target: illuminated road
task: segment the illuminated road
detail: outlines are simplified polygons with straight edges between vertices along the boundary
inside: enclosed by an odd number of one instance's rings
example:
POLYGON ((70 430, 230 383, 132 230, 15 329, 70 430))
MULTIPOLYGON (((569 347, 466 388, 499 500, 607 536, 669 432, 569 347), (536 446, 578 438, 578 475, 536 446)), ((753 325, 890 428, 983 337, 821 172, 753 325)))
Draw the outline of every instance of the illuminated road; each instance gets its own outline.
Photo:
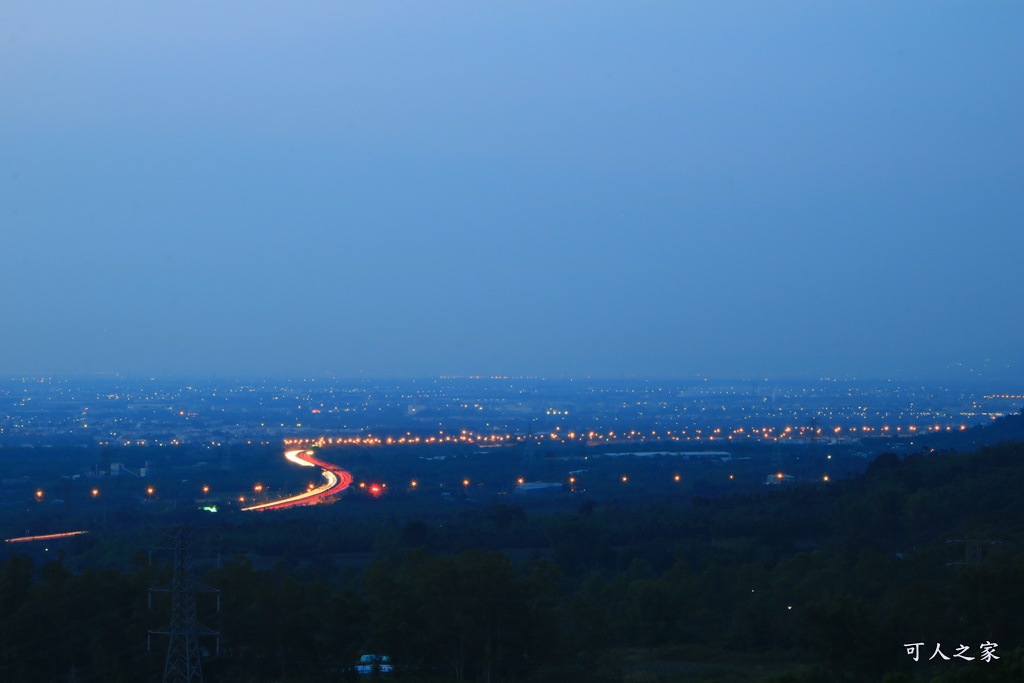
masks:
POLYGON ((319 460, 313 457, 313 451, 300 449, 288 451, 284 454, 285 458, 295 464, 306 467, 321 467, 325 483, 300 494, 279 500, 241 508, 245 511, 251 511, 281 509, 295 506, 315 504, 327 497, 335 495, 348 487, 352 482, 352 474, 333 465, 319 460))
POLYGON ((40 541, 54 540, 90 533, 87 531, 82 530, 78 531, 74 531, 50 534, 42 535, 28 536, 5 539, 4 543, 14 543, 40 541))

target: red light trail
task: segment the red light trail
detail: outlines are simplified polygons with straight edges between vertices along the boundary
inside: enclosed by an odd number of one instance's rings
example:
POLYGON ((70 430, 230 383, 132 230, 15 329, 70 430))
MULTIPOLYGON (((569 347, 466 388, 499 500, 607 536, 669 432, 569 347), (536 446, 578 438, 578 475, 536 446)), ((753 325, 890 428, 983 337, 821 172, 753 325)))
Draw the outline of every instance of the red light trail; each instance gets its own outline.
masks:
POLYGON ((283 455, 286 459, 295 464, 306 467, 321 467, 325 483, 296 495, 276 501, 245 507, 242 511, 258 511, 276 509, 282 509, 295 506, 315 504, 346 489, 352 482, 352 476, 349 472, 329 463, 324 462, 313 457, 313 451, 300 449, 288 451, 283 455))
POLYGON ((82 530, 76 531, 58 533, 43 535, 28 536, 5 539, 4 543, 14 543, 51 540, 60 539, 89 533, 89 531, 82 530))

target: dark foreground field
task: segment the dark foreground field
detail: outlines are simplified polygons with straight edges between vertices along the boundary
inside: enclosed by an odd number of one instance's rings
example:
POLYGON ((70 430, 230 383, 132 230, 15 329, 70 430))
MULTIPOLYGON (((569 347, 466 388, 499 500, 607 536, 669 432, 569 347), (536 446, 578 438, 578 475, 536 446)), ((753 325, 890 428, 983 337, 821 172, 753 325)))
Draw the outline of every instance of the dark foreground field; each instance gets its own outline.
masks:
MULTIPOLYGON (((398 681, 801 681, 1003 681, 1024 677, 1024 496, 1024 444, 1007 443, 974 452, 876 456, 862 473, 818 481, 808 473, 826 460, 824 449, 793 455, 787 470, 808 472, 789 485, 763 486, 766 460, 706 463, 699 469, 668 457, 597 463, 579 477, 597 483, 591 490, 565 491, 548 498, 521 497, 496 482, 517 472, 479 472, 468 485, 457 481, 458 457, 432 474, 454 477, 450 483, 431 481, 429 496, 407 483, 412 471, 390 471, 391 492, 378 499, 354 491, 334 504, 270 514, 233 513, 222 495, 219 513, 202 513, 183 496, 133 501, 125 480, 110 486, 105 509, 98 500, 76 499, 53 505, 23 501, 2 512, 11 525, 28 520, 46 532, 77 521, 91 534, 51 543, 5 544, 0 572, 0 681, 159 681, 168 640, 155 635, 153 653, 146 653, 147 631, 164 629, 171 617, 170 597, 157 593, 148 607, 149 588, 170 585, 172 552, 148 549, 166 544, 176 528, 187 524, 195 531, 194 566, 201 584, 220 590, 221 612, 212 594, 197 595, 198 621, 222 634, 219 656, 212 637, 201 638, 203 668, 208 681, 315 681, 356 679, 352 666, 363 653, 389 654, 397 670, 382 676, 398 681), (672 489, 679 470, 694 478, 720 484, 704 495, 694 488, 672 489), (750 485, 728 489, 738 476, 750 485)), ((562 474, 565 462, 532 455, 533 478, 562 474)), ((358 481, 373 476, 373 456, 364 454, 351 461, 358 481)), ((280 488, 304 484, 282 468, 280 488)), ((180 490, 198 485, 174 475, 180 490)), ((80 497, 78 479, 65 489, 80 497)))

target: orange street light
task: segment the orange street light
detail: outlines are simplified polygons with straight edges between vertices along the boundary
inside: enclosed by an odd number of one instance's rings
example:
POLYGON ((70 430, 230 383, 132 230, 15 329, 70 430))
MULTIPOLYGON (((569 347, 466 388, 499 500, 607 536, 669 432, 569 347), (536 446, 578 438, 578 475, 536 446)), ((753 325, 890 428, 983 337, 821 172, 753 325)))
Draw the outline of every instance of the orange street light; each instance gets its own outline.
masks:
POLYGON ((99 493, 99 489, 94 487, 91 491, 91 496, 94 498, 98 497, 99 493))

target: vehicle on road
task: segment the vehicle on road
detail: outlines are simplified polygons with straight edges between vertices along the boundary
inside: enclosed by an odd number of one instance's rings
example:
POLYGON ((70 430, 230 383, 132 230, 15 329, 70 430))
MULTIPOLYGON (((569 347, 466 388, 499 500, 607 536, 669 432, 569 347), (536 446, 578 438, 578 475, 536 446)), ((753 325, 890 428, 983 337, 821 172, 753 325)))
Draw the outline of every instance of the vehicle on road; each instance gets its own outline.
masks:
POLYGON ((389 673, 394 670, 389 656, 384 655, 364 654, 360 658, 355 667, 356 672, 363 675, 372 674, 375 669, 382 673, 389 673))

